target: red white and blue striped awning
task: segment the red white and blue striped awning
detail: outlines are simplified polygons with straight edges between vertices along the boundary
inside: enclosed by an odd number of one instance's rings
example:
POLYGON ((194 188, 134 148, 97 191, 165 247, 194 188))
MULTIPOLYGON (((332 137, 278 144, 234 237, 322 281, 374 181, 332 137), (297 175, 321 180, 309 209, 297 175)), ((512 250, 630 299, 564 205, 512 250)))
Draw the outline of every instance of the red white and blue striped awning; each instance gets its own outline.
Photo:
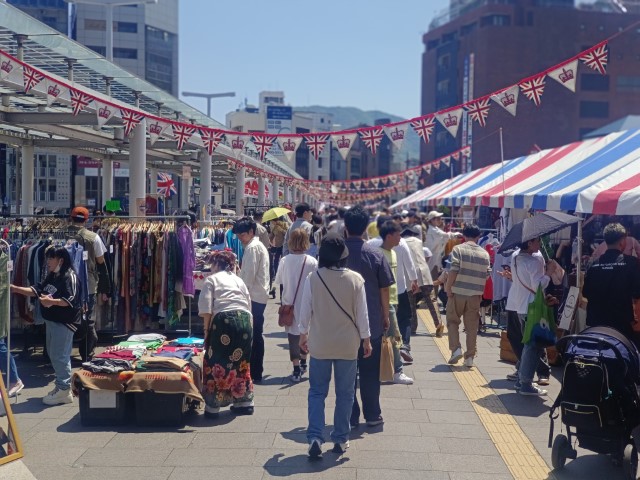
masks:
POLYGON ((541 210, 573 210, 584 213, 631 215, 640 214, 640 130, 630 130, 566 145, 479 169, 429 187, 413 195, 413 201, 425 202, 430 205, 463 205, 534 209, 541 210))

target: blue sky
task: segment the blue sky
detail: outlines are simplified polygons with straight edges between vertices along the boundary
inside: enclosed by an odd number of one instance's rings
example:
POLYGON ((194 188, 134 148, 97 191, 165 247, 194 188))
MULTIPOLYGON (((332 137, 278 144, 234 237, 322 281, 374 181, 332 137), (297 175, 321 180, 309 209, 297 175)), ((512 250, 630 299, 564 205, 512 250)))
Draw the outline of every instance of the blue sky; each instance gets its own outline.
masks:
MULTIPOLYGON (((332 0, 314 1, 292 0, 245 0, 241 1, 205 0, 180 0, 180 90, 212 93, 234 91, 237 97, 212 100, 212 116, 223 123, 225 113, 237 108, 247 98, 249 103, 257 105, 259 90, 284 90, 286 102, 294 106, 320 105, 329 106, 352 106, 367 110, 378 110, 408 118, 420 115, 420 96, 422 37, 433 17, 447 7, 449 0, 332 0)), ((206 113, 206 100, 184 97, 185 101, 206 113)))

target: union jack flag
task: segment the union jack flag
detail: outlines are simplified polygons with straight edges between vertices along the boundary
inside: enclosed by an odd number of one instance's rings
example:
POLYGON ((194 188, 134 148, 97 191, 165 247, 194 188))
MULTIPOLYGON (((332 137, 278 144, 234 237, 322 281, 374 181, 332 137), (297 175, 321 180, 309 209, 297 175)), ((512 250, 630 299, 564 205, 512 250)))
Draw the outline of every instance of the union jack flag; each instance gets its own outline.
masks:
POLYGON ((465 105, 465 108, 469 114, 472 120, 478 122, 480 126, 484 127, 486 124, 486 120, 488 116, 490 105, 489 103, 490 101, 489 97, 477 100, 465 105))
POLYGON ((328 134, 307 134, 303 136, 310 151, 317 161, 324 148, 329 137, 328 134))
POLYGON ((72 106, 73 111, 73 115, 77 115, 79 113, 85 108, 92 102, 93 98, 87 95, 80 91, 74 89, 70 89, 70 95, 72 106))
POLYGON ((365 144, 372 152, 375 155, 378 148, 384 135, 382 126, 377 128, 373 128, 359 132, 362 140, 365 144))
POLYGON ((128 137, 133 129, 141 122, 141 120, 145 118, 143 114, 138 113, 131 110, 121 109, 122 120, 125 126, 124 135, 128 137))
POLYGON ((207 149, 208 154, 211 155, 222 140, 224 134, 222 132, 206 128, 201 128, 199 132, 204 145, 207 149))
POLYGON ((421 138, 427 143, 428 143, 435 127, 435 122, 434 117, 431 115, 426 117, 422 117, 415 121, 411 122, 411 125, 414 129, 420 138, 421 138))
POLYGON ((173 180, 170 174, 164 173, 158 173, 157 178, 157 193, 165 197, 170 197, 173 195, 178 193, 173 180))
POLYGON ((27 93, 34 87, 40 83, 44 78, 44 76, 34 69, 25 65, 23 72, 24 88, 24 92, 27 93))
POLYGON ((594 47, 586 52, 584 55, 580 56, 580 60, 586 65, 602 74, 606 74, 606 68, 608 61, 608 53, 607 42, 602 44, 594 47))
POLYGON ((260 160, 264 160, 264 158, 271 148, 276 137, 267 135, 253 135, 252 140, 260 156, 260 160))
POLYGON ((529 99, 534 102, 535 106, 539 106, 541 102, 541 98, 544 90, 545 84, 545 76, 544 74, 522 82, 519 85, 524 95, 529 99))
POLYGON ((181 151, 184 145, 192 136, 196 132, 197 128, 195 127, 183 124, 172 124, 173 132, 175 138, 177 142, 177 149, 181 151))

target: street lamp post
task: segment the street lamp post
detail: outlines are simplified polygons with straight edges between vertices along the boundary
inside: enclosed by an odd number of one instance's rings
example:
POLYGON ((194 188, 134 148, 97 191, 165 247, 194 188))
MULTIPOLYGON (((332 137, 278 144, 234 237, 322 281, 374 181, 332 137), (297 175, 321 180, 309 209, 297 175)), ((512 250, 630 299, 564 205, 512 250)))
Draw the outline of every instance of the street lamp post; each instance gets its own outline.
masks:
POLYGON ((181 94, 186 97, 190 97, 207 98, 207 116, 211 119, 211 99, 215 98, 228 97, 235 97, 235 92, 213 93, 184 92, 181 94))

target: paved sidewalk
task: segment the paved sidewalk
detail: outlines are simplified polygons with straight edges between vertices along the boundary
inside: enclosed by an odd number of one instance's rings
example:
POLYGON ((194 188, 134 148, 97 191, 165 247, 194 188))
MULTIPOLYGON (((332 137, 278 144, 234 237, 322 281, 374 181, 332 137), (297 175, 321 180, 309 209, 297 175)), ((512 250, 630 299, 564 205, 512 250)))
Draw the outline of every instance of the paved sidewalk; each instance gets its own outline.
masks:
MULTIPOLYGON (((514 393, 504 377, 513 368, 498 361, 497 336, 490 334, 479 338, 478 366, 470 376, 465 369, 447 367, 440 347, 443 340, 436 341, 421 325, 418 335, 412 339, 413 366, 407 366, 405 372, 416 380, 414 385, 383 385, 381 399, 385 425, 374 428, 363 426, 352 432, 351 447, 343 457, 327 452, 321 462, 308 462, 306 455, 306 397, 309 383, 292 384, 289 378, 291 367, 288 357, 286 336, 277 325, 277 303, 267 307, 265 381, 256 387, 256 411, 252 417, 235 417, 225 412, 215 422, 198 415, 189 418, 186 427, 179 429, 139 428, 135 426, 85 428, 80 425, 77 400, 73 405, 44 407, 40 399, 48 390, 53 377, 51 368, 33 359, 18 363, 26 387, 14 409, 25 449, 24 463, 38 480, 85 480, 124 477, 145 480, 212 478, 255 480, 278 477, 385 480, 504 480, 516 478, 499 452, 488 431, 486 415, 478 415, 477 406, 466 393, 468 378, 486 382, 483 394, 485 405, 503 404, 508 411, 496 412, 497 418, 521 428, 544 459, 550 461, 546 441, 548 429, 547 409, 539 398, 523 398, 514 393)), ((622 478, 621 470, 610 467, 607 459, 592 454, 569 463, 563 475, 547 474, 530 478, 584 479, 622 478)), ((331 423, 334 397, 330 396, 327 403, 327 421, 331 423)), ((0 479, 8 478, 8 467, 0 467, 0 479)))

